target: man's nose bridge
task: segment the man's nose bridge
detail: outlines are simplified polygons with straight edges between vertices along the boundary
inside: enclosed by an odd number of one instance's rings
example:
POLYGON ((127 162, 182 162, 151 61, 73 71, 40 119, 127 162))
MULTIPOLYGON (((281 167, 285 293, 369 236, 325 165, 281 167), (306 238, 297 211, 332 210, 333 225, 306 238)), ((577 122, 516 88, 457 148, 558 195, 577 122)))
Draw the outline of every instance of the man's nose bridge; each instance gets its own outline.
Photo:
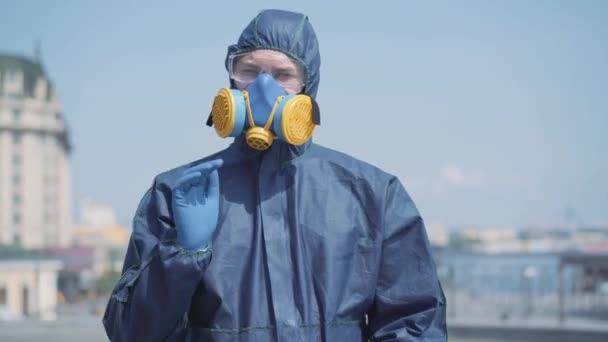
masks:
POLYGON ((272 81, 274 77, 273 76, 272 71, 270 71, 262 70, 260 74, 261 78, 261 81, 262 85, 266 86, 267 85, 272 81))

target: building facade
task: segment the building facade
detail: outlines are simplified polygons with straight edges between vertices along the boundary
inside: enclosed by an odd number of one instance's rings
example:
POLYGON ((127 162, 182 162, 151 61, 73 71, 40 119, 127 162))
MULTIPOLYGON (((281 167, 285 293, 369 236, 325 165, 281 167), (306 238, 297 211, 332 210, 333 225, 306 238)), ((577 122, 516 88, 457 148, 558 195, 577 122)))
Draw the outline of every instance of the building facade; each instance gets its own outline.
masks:
POLYGON ((57 285, 58 271, 62 266, 60 261, 46 258, 40 258, 12 257, 0 254, 0 308, 1 314, 0 321, 18 319, 29 317, 36 317, 43 320, 52 320, 56 319, 57 299, 57 285))
POLYGON ((72 227, 71 170, 69 157, 70 145, 66 123, 58 97, 40 62, 36 60, 18 56, 0 55, 0 245, 19 245, 25 248, 38 248, 67 246, 72 243, 72 227))

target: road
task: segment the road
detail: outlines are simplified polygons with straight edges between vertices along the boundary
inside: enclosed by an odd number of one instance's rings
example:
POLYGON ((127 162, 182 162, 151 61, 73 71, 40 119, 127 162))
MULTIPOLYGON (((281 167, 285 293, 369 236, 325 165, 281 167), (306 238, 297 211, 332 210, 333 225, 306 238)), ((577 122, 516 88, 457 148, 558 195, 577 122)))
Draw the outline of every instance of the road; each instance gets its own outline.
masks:
MULTIPOLYGON (((51 322, 46 322, 35 320, 29 320, 6 322, 0 322, 0 342, 38 342, 47 341, 70 342, 99 342, 108 341, 101 322, 102 317, 83 312, 79 314, 71 313, 51 322)), ((534 334, 525 332, 535 330, 513 326, 506 330, 502 327, 492 328, 480 323, 478 326, 464 325, 455 325, 450 328, 450 342, 527 342, 532 341, 536 342, 549 341, 580 341, 579 335, 575 333, 568 336, 560 333, 558 337, 551 335, 551 331, 539 335, 538 332, 534 334)), ((608 332, 597 339, 597 336, 590 338, 585 334, 584 341, 608 341, 608 332)))

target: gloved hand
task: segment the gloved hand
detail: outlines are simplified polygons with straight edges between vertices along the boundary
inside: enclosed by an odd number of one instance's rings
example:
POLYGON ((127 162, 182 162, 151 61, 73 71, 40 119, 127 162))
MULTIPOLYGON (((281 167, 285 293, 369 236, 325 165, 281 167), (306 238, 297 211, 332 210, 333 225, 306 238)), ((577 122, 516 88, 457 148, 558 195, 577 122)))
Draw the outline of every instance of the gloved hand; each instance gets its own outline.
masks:
POLYGON ((177 180, 173 193, 172 205, 175 224, 177 231, 177 242, 183 248, 191 250, 198 250, 208 245, 217 226, 219 214, 219 177, 218 170, 223 164, 223 160, 212 160, 198 165, 186 170, 182 176, 177 180))

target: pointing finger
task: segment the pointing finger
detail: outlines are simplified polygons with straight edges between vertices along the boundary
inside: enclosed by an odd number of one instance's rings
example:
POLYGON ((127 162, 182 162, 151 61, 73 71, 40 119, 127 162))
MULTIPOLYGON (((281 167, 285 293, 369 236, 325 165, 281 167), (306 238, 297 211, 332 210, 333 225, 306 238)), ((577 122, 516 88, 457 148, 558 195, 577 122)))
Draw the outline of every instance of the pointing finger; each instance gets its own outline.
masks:
POLYGON ((185 170, 184 174, 199 174, 204 176, 210 172, 219 168, 223 165, 223 160, 219 159, 218 159, 211 161, 202 163, 185 170))

